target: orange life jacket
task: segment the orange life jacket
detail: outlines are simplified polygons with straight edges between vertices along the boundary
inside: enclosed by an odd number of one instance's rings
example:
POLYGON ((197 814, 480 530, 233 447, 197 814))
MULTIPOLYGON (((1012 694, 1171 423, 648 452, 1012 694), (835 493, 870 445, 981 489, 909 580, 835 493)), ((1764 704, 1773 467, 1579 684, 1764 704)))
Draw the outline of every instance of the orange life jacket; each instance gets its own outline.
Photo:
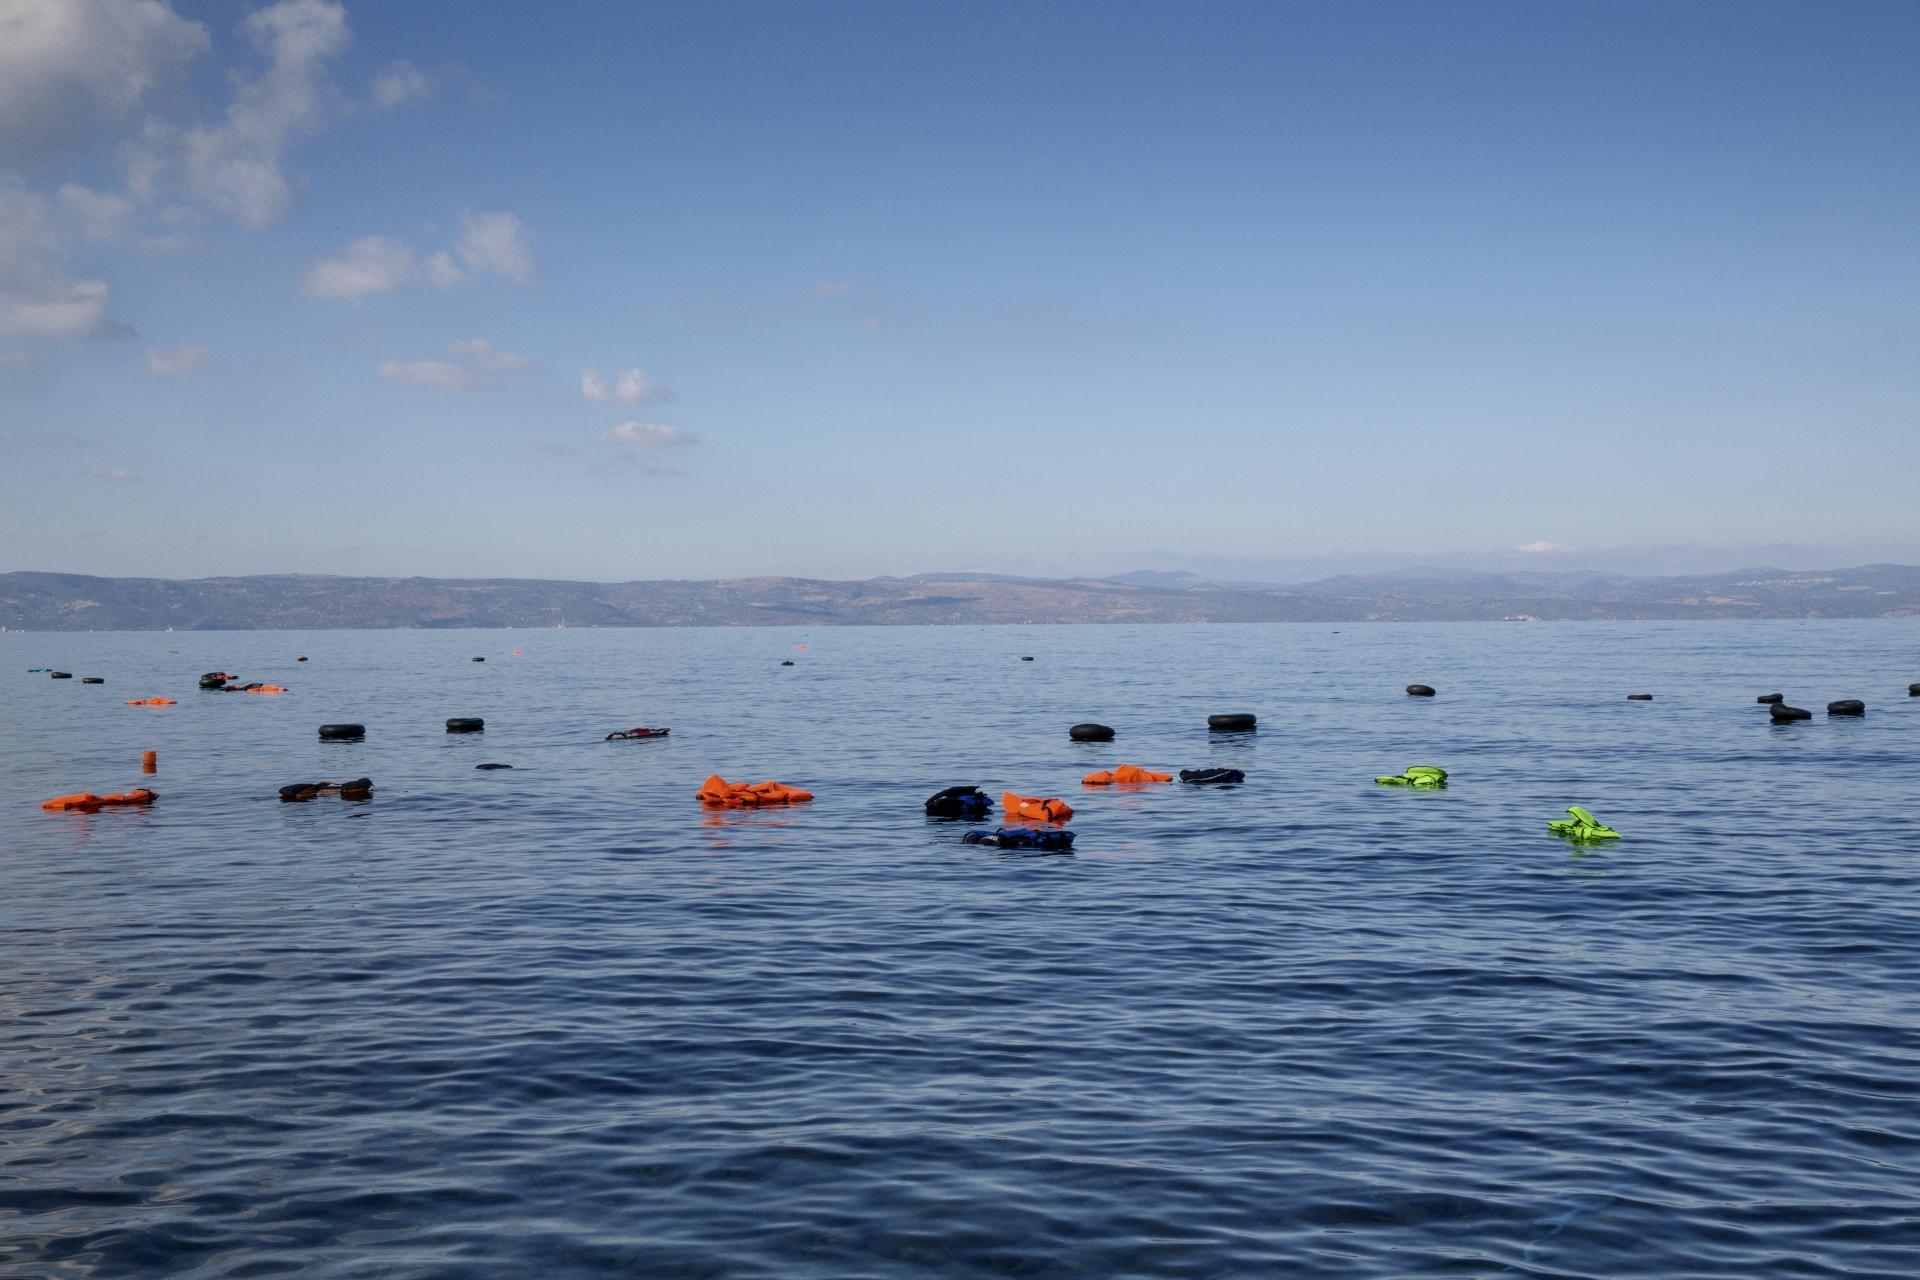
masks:
POLYGON ((1003 794, 1003 805, 1012 817, 1030 821, 1059 822, 1064 823, 1071 819, 1074 811, 1063 801, 1056 798, 1023 797, 1009 791, 1003 794))

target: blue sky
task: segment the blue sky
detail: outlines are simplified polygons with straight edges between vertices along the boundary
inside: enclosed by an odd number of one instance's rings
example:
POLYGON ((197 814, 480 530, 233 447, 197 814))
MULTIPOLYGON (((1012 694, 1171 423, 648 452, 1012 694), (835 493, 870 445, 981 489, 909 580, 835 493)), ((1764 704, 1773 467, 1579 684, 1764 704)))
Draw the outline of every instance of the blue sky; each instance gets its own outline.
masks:
POLYGON ((1059 575, 1167 567, 1274 580, 1409 564, 1668 570, 1920 559, 1911 470, 1920 417, 1920 5, 1894 4, 523 4, 0 0, 0 567, 171 576, 284 571, 615 579, 783 574, 842 577, 958 568, 1059 575))

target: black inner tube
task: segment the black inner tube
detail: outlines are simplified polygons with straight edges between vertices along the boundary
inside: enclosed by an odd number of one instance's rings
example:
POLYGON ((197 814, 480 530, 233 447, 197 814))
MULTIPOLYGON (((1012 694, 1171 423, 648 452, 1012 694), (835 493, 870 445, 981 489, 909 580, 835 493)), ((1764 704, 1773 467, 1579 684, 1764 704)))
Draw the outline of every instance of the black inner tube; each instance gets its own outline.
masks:
POLYGON ((365 737, 365 726, 360 724, 330 724, 319 726, 319 737, 324 740, 344 740, 365 737))
POLYGON ((1423 684, 1412 684, 1406 687, 1406 693, 1411 696, 1422 697, 1431 697, 1437 693, 1433 687, 1423 684))
POLYGON ((1069 731, 1070 738, 1076 741, 1111 741, 1115 736, 1115 732, 1111 727, 1091 722, 1073 725, 1069 731))
POLYGON ((444 723, 447 733, 467 733, 480 732, 484 730, 484 720, 480 718, 450 718, 444 723))
POLYGON ((1237 732, 1255 730, 1258 718, 1252 713, 1230 713, 1210 715, 1207 722, 1210 730, 1229 732, 1237 732))

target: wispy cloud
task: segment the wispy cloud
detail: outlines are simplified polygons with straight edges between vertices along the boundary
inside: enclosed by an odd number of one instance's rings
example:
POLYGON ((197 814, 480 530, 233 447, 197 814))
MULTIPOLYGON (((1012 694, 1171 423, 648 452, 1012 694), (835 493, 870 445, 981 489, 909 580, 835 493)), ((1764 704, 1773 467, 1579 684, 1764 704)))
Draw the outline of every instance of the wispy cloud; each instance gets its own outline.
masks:
POLYGON ((451 342, 445 349, 446 358, 409 361, 385 360, 378 367, 379 375, 391 381, 450 390, 473 390, 495 385, 503 375, 531 370, 534 364, 524 357, 502 349, 486 339, 475 338, 451 342))
POLYGON ((533 257, 533 238, 516 216, 506 212, 459 214, 462 230, 454 245, 423 256, 397 236, 376 235, 359 238, 334 256, 320 260, 309 269, 300 287, 310 296, 354 300, 368 295, 388 293, 420 282, 446 290, 483 276, 497 276, 521 285, 530 284, 536 272, 533 257))
POLYGON ((1546 540, 1540 539, 1519 546, 1516 550, 1529 555, 1536 555, 1571 552, 1576 549, 1566 545, 1546 540))
POLYGON ((18 350, 12 351, 0 351, 0 371, 11 372, 23 371, 29 368, 32 362, 26 352, 18 350))
POLYGON ((600 434, 597 438, 599 442, 643 449, 655 449, 691 446, 698 443, 698 436, 670 425, 634 421, 626 421, 600 434))
POLYGON ((142 478, 129 469, 122 467, 108 467, 97 465, 89 465, 86 469, 86 475, 90 478, 106 482, 123 483, 140 483, 142 478))
POLYGON ((409 61, 403 59, 392 62, 375 75, 370 82, 369 93, 374 103, 383 110, 391 110, 407 103, 430 96, 437 86, 434 77, 409 61))
POLYGON ((162 350, 149 350, 146 355, 146 365, 149 371, 160 376, 179 376, 195 372, 204 366, 211 353, 211 348, 204 346, 183 345, 178 347, 162 350))
POLYGON ((617 372, 609 383, 595 368, 583 369, 580 382, 582 398, 592 402, 617 404, 673 403, 677 398, 671 388, 655 383, 641 369, 633 368, 617 372))

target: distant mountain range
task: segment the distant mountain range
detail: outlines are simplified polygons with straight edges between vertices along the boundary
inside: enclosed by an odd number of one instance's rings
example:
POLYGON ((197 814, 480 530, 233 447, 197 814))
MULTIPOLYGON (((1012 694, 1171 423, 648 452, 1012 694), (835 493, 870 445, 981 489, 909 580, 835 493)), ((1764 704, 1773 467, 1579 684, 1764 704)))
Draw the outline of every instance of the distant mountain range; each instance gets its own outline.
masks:
POLYGON ((1641 577, 1590 572, 1414 572, 1338 577, 1292 586, 1217 583, 1183 572, 1139 571, 1110 578, 1053 580, 952 572, 854 581, 775 578, 607 583, 522 579, 355 578, 317 575, 281 575, 175 580, 19 572, 0 575, 0 629, 33 631, 509 627, 1281 622, 1920 617, 1920 566, 1884 565, 1800 572, 1768 568, 1682 577, 1641 577))

